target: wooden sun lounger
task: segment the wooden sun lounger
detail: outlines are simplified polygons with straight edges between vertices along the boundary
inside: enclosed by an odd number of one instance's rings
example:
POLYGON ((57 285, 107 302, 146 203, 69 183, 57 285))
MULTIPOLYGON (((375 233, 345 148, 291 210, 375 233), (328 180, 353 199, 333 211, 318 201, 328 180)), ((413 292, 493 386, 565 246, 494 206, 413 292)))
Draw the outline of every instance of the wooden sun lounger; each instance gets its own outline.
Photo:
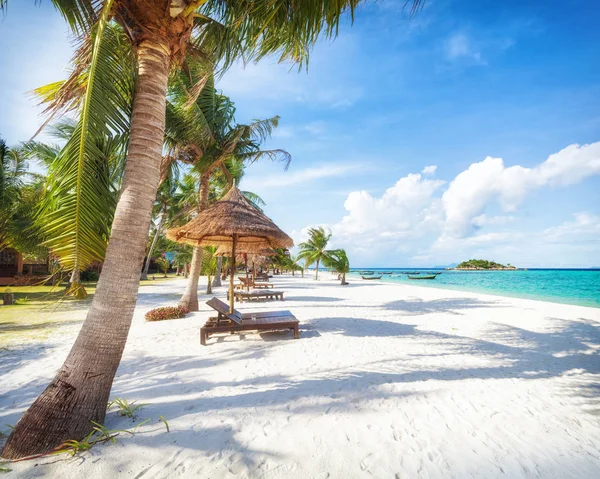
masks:
POLYGON ((218 316, 209 318, 200 331, 200 341, 202 345, 206 345, 206 341, 212 333, 228 332, 232 333, 243 331, 269 331, 290 329, 294 331, 294 339, 299 339, 299 322, 290 311, 278 311, 247 313, 243 314, 236 310, 233 313, 229 313, 229 305, 215 297, 205 303, 218 312, 218 316), (252 319, 253 314, 256 319, 252 319))
POLYGON ((274 284, 266 282, 261 282, 259 283, 253 282, 251 278, 249 278, 247 282, 245 277, 238 277, 238 278, 241 282, 241 284, 242 288, 247 287, 255 288, 259 289, 272 288, 274 287, 274 284))
POLYGON ((248 291, 240 290, 234 291, 236 301, 255 300, 264 299, 273 300, 283 300, 284 291, 274 290, 270 290, 260 290, 248 291))

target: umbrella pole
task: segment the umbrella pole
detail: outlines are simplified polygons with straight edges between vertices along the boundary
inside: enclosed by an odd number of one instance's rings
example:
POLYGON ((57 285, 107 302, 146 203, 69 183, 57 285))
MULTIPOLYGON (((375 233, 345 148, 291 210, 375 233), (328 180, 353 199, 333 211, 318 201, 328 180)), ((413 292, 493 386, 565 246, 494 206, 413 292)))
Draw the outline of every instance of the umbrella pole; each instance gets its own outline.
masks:
POLYGON ((250 286, 249 286, 248 267, 247 254, 244 254, 245 264, 246 283, 247 287, 247 291, 249 292, 250 286))
POLYGON ((232 253, 232 257, 231 259, 232 263, 231 267, 230 286, 230 314, 234 313, 234 301, 235 297, 234 292, 234 286, 235 268, 236 264, 235 259, 236 255, 237 235, 233 234, 232 253))

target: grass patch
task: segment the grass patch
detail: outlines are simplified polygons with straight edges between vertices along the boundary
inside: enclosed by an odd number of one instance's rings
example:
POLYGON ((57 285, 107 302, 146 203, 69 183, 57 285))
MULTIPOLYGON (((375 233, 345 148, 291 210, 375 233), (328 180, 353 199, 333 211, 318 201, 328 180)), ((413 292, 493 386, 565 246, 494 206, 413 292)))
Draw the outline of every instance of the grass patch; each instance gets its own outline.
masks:
MULTIPOLYGON (((42 341, 61 328, 79 325, 85 318, 86 313, 90 305, 96 289, 96 282, 84 282, 83 284, 88 294, 87 299, 79 300, 65 294, 66 283, 54 286, 37 285, 31 286, 0 286, 0 349, 27 343, 33 343, 42 341), (8 287, 14 295, 16 304, 9 306, 1 305, 2 296, 8 287)), ((167 278, 161 278, 157 276, 156 280, 140 281, 140 285, 147 286, 161 284, 179 277, 172 275, 167 278)))

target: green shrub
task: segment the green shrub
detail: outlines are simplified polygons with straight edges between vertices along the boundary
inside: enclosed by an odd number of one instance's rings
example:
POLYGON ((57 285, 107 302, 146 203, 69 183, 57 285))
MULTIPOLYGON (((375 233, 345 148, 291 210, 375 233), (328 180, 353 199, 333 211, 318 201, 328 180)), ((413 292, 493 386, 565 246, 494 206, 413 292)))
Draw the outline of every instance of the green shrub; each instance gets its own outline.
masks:
POLYGON ((97 271, 91 270, 85 270, 80 273, 80 277, 81 281, 92 282, 97 282, 99 279, 99 275, 97 271))
POLYGON ((189 313, 189 309, 183 306, 177 306, 173 307, 161 307, 151 310, 146 313, 145 318, 148 321, 158 321, 165 320, 182 318, 189 313))

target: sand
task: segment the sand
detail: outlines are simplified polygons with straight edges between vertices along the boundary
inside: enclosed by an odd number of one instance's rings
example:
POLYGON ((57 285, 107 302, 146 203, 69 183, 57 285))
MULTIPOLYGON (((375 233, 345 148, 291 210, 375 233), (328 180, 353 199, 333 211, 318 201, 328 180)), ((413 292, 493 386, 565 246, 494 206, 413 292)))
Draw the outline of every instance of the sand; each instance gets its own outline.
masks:
MULTIPOLYGON (((243 303, 241 311, 289 309, 301 320, 301 339, 293 340, 290 332, 212 337, 205 348, 199 345, 199 328, 208 317, 208 306, 184 319, 147 324, 142 317, 151 307, 175 303, 184 288, 183 280, 141 288, 130 338, 110 396, 145 403, 136 421, 108 412, 106 424, 111 429, 131 428, 150 418, 134 435, 120 434, 117 444, 102 444, 81 455, 54 457, 9 465, 14 470, 6 477, 107 478, 119 477, 286 478, 438 478, 493 477, 600 478, 600 309, 397 284, 353 280, 343 288, 326 273, 321 280, 287 276, 272 280, 287 293, 285 302, 243 303), (170 433, 158 418, 166 417, 170 433)), ((0 355, 0 424, 14 424, 55 373, 68 352, 78 328, 58 329, 39 346, 14 347, 0 355)), ((224 288, 218 288, 215 295, 224 298, 224 288)))

